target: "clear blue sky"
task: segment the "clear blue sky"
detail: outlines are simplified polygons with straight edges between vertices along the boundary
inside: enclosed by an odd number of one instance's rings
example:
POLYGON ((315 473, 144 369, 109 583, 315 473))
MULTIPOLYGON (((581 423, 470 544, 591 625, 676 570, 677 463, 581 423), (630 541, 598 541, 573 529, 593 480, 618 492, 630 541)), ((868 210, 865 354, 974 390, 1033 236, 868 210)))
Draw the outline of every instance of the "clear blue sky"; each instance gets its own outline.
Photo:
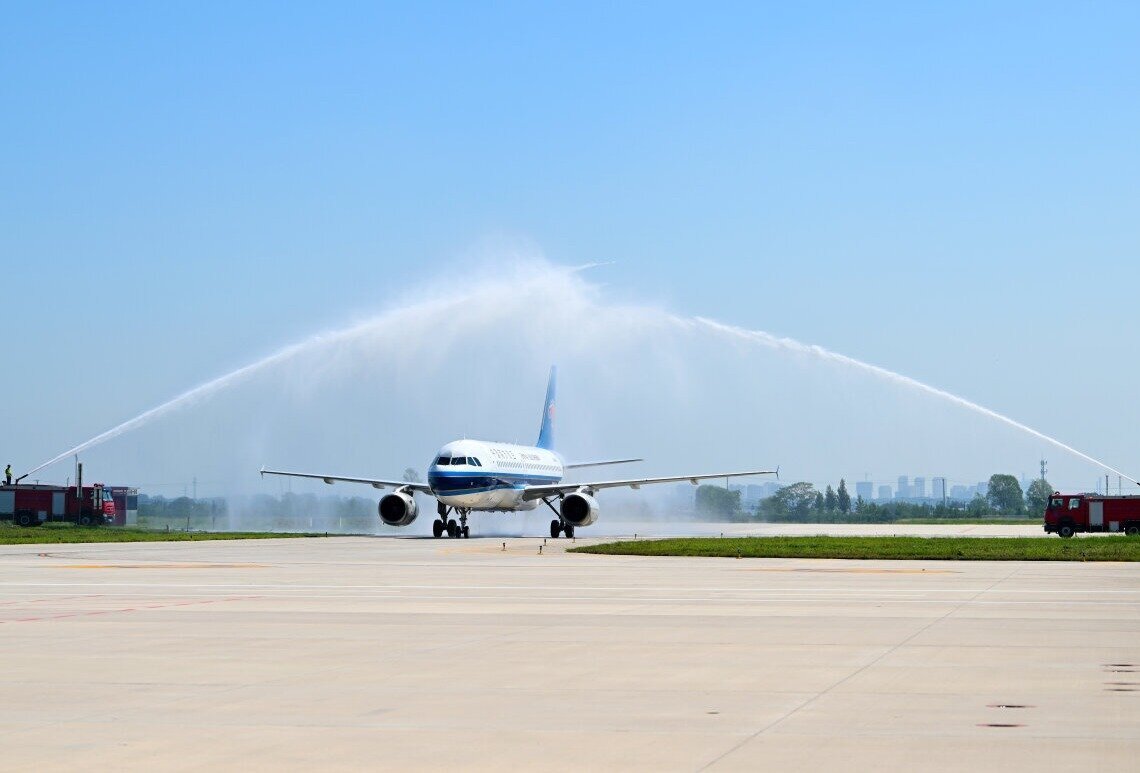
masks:
POLYGON ((557 263, 615 262, 597 278, 623 296, 815 342, 958 392, 1131 469, 1140 469, 1136 447, 1140 266, 1140 6, 1135 3, 659 4, 456 4, 56 3, 6 3, 0 25, 0 259, 3 265, 5 358, 0 449, 24 468, 192 385, 300 337, 373 310, 489 243, 530 242, 557 263), (122 353, 131 365, 113 378, 74 377, 77 363, 97 352, 122 353), (51 353, 51 363, 17 366, 11 350, 51 353))

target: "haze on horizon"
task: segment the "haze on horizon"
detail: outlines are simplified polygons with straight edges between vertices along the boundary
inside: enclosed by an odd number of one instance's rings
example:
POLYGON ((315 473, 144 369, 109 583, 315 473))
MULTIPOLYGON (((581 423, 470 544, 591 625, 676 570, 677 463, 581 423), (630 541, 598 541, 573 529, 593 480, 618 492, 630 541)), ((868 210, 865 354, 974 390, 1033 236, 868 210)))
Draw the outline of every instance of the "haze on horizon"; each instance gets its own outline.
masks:
POLYGON ((194 386, 296 341, 433 298, 469 297, 458 317, 425 315, 423 329, 391 330, 292 362, 97 448, 84 458, 98 477, 177 494, 195 476, 202 494, 261 489, 253 471, 262 463, 362 474, 398 474, 459 433, 532 441, 546 367, 556 360, 563 372, 560 439, 568 456, 645 454, 645 473, 779 463, 786 480, 943 475, 969 484, 999 471, 1032 477, 1043 455, 1055 484, 1088 490, 1100 471, 1036 440, 842 368, 653 325, 666 312, 794 337, 913 377, 1006 414, 1133 474, 1138 473, 1135 334, 1138 255, 1140 9, 1107 4, 1078 9, 976 4, 937 10, 885 4, 780 10, 725 6, 699 14, 663 5, 651 13, 581 6, 565 11, 343 8, 327 11, 205 4, 187 8, 35 6, 12 11, 0 37, 3 97, 15 119, 0 126, 0 156, 9 184, 0 188, 7 377, 0 386, 0 460, 22 470, 194 386), (501 288, 518 271, 549 278, 512 297, 501 288), (574 277, 549 266, 613 262, 574 277), (493 303, 469 293, 487 286, 493 303))

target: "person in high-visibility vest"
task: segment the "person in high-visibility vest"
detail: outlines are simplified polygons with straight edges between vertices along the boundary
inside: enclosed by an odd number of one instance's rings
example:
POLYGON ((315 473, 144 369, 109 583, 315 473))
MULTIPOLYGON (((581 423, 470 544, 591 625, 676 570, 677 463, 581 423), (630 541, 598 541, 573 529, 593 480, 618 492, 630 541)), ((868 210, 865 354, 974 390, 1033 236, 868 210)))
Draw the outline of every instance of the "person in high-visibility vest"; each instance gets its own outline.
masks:
POLYGON ((6 466, 5 473, 5 485, 11 485, 12 481, 12 471, 10 463, 6 466))

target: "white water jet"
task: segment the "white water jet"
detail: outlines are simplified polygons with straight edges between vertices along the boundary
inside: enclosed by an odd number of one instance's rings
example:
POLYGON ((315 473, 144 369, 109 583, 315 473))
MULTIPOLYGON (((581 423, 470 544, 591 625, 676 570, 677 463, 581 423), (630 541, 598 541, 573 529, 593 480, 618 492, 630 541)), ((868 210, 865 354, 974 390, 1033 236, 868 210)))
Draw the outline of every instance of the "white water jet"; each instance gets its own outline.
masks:
POLYGON ((177 410, 186 408, 273 366, 286 362, 305 352, 353 340, 390 325, 399 326, 402 316, 410 317, 420 314, 445 313, 448 307, 460 303, 464 297, 423 302, 415 306, 394 309, 370 319, 336 331, 316 334, 299 342, 287 346, 268 356, 192 388, 169 400, 115 426, 57 455, 28 471, 24 477, 121 435, 177 410))
MULTIPOLYGON (((577 357, 585 361, 601 360, 609 367, 613 355, 626 358, 625 369, 642 367, 645 363, 629 361, 631 351, 641 358, 656 357, 655 367, 682 374, 689 382, 700 368, 691 363, 690 355, 700 355, 710 341, 696 341, 696 349, 682 351, 675 337, 664 341, 671 331, 692 335, 711 334, 717 339, 828 362, 969 411, 1057 447, 1085 461, 1130 480, 1135 479, 1054 438, 981 405, 881 367, 791 339, 731 326, 702 317, 687 318, 650 307, 599 302, 597 290, 573 270, 534 262, 506 271, 494 270, 495 279, 467 285, 463 291, 398 306, 368 320, 294 343, 264 358, 187 391, 57 455, 33 469, 28 475, 251 380, 254 376, 297 362, 305 377, 281 388, 306 393, 315 390, 325 376, 368 367, 404 375, 447 361, 447 374, 436 377, 450 384, 460 372, 470 397, 470 373, 484 369, 498 372, 495 383, 482 379, 488 396, 500 397, 497 381, 523 369, 518 360, 521 353, 533 358, 577 357), (472 354, 465 349, 465 337, 496 339, 503 331, 513 337, 503 346, 472 354), (471 358, 452 368, 455 353, 471 358)), ((603 366, 597 377, 609 379, 611 393, 631 384, 628 374, 625 383, 603 366)), ((398 394, 414 401, 418 389, 412 387, 398 394)), ((404 405, 390 410, 410 410, 404 405)), ((380 403, 372 411, 385 410, 380 403)))
POLYGON ((902 386, 912 388, 977 413, 1035 437, 1134 483, 1140 482, 1101 461, 1090 456, 1054 438, 1002 414, 954 394, 893 371, 832 351, 817 345, 809 345, 791 338, 779 337, 763 331, 755 331, 739 328, 702 317, 687 319, 673 317, 681 325, 699 325, 724 335, 740 338, 772 349, 807 355, 857 369, 902 386))

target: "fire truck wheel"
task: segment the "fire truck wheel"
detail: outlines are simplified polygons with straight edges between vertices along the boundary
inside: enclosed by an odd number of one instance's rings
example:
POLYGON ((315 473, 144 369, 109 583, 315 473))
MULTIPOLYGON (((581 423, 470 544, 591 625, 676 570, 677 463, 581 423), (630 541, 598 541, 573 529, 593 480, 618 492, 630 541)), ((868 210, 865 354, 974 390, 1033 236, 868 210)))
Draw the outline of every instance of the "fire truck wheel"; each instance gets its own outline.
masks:
POLYGON ((82 515, 79 519, 79 524, 82 526, 91 526, 91 520, 90 516, 82 515))
POLYGON ((1073 535, 1073 529, 1072 525, 1068 524, 1064 524, 1059 527, 1058 532, 1059 536, 1063 538, 1071 538, 1073 535))
POLYGON ((1140 526, 1134 525, 1130 525, 1125 528, 1125 534, 1129 536, 1135 536, 1140 534, 1140 526))
POLYGON ((32 525, 32 516, 28 513, 20 513, 17 517, 17 524, 23 527, 28 527, 32 525))

